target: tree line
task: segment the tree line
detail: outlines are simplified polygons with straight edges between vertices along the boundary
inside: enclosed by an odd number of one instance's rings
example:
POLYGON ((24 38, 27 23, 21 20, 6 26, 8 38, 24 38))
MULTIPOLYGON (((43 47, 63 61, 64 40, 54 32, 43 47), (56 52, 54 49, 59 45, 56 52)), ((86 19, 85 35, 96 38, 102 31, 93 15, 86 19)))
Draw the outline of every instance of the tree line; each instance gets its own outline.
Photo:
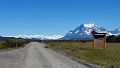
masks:
POLYGON ((120 34, 119 36, 111 35, 112 36, 107 36, 106 40, 109 44, 110 42, 113 43, 120 43, 120 34))

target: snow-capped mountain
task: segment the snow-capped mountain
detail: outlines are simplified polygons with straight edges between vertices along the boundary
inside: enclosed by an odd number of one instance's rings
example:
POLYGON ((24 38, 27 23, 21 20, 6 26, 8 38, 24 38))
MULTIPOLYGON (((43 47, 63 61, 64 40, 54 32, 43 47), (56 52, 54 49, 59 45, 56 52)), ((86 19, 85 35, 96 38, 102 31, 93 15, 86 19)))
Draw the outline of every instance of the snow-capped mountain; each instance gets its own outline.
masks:
POLYGON ((106 32, 108 36, 109 35, 117 35, 120 34, 120 28, 118 28, 114 31, 109 31, 107 30, 103 27, 98 27, 94 24, 83 24, 79 26, 73 30, 69 31, 62 39, 67 40, 74 40, 72 39, 77 40, 83 40, 88 39, 86 40, 91 39, 92 39, 91 31, 94 31, 92 30, 99 32, 106 32), (115 34, 113 34, 113 33, 114 33, 115 34))
POLYGON ((7 36, 10 37, 20 38, 29 39, 33 39, 46 40, 54 40, 64 37, 61 35, 53 35, 49 36, 43 35, 17 35, 15 36, 7 36))
POLYGON ((99 27, 94 24, 83 24, 74 29, 69 31, 65 36, 59 35, 45 36, 47 35, 23 35, 9 36, 8 37, 22 38, 27 39, 32 39, 47 40, 58 40, 56 39, 65 40, 88 40, 92 39, 92 37, 91 33, 93 30, 99 32, 103 32, 107 33, 107 36, 112 35, 117 35, 115 36, 120 35, 120 27, 116 29, 113 31, 109 31, 103 27, 99 27))
POLYGON ((108 31, 112 34, 110 35, 120 35, 120 27, 118 28, 117 28, 113 31, 108 31))

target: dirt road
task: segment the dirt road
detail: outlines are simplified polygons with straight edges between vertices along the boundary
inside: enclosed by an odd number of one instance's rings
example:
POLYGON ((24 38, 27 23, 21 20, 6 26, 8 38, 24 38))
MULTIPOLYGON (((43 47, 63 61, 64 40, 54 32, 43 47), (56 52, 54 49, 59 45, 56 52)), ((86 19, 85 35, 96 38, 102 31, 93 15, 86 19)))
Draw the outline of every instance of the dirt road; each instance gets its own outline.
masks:
POLYGON ((23 48, 11 51, 3 52, 0 53, 0 68, 90 68, 86 66, 72 60, 68 58, 53 51, 48 49, 44 48, 45 45, 40 43, 34 42, 29 43, 25 48, 23 48))

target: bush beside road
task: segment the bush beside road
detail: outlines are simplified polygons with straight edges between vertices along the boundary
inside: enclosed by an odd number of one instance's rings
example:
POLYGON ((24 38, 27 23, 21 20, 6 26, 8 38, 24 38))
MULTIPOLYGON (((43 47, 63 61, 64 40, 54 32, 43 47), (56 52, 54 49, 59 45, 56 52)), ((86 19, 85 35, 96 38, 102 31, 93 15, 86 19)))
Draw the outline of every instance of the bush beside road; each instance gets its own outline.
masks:
POLYGON ((20 39, 6 39, 4 40, 0 40, 0 50, 9 49, 10 48, 23 47, 25 43, 26 45, 29 41, 28 40, 20 39))

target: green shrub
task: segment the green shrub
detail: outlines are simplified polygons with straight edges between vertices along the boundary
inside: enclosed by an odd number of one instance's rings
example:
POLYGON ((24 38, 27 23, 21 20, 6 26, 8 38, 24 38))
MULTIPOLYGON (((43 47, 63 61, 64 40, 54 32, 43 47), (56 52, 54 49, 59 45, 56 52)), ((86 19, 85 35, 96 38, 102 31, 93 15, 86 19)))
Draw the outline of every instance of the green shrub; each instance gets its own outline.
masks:
POLYGON ((6 42, 4 41, 0 41, 0 49, 3 48, 7 47, 6 46, 6 42))
POLYGON ((24 46, 25 43, 27 43, 27 41, 23 39, 9 39, 5 41, 7 42, 5 43, 9 46, 8 47, 12 48, 13 47, 19 47, 24 46))

